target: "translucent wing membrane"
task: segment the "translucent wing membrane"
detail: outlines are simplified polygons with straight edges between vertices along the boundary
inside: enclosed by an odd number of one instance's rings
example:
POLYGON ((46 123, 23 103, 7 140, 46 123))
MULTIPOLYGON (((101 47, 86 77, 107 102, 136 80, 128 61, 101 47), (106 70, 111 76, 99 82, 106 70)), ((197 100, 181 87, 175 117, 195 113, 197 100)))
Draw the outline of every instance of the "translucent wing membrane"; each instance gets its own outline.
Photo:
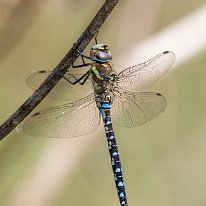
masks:
MULTIPOLYGON (((74 102, 51 108, 35 113, 26 120, 20 130, 29 135, 34 136, 54 137, 61 138, 80 136, 88 134, 94 131, 99 126, 100 120, 100 115, 99 110, 96 105, 92 84, 91 77, 89 77, 83 86, 78 83, 73 85, 66 80, 73 82, 81 77, 81 74, 76 74, 66 73, 60 81, 49 94, 50 97, 57 100, 69 100, 74 102)), ((142 92, 154 84, 161 76, 165 74, 175 61, 175 54, 172 52, 163 52, 146 62, 126 69, 119 73, 114 90, 114 101, 111 109, 112 121, 118 125, 128 127, 133 127, 141 125, 153 119, 166 109, 166 99, 161 94, 153 92, 142 92)), ((39 71, 28 77, 26 82, 29 87, 35 90, 50 73, 50 71, 43 70, 45 71, 39 71)))
POLYGON ((100 116, 98 108, 96 106, 94 95, 90 95, 74 102, 51 108, 35 113, 26 120, 20 130, 31 136, 36 136, 51 137, 62 138, 80 136, 88 134, 94 131, 99 126, 100 120, 100 116))
POLYGON ((120 89, 122 89, 136 92, 138 91, 142 91, 147 89, 159 80, 160 77, 165 74, 168 70, 173 64, 175 60, 175 53, 166 51, 143 63, 126 69, 119 73, 118 76, 117 84, 120 89))
POLYGON ((153 119, 166 109, 166 100, 161 94, 152 92, 141 92, 139 93, 133 93, 129 94, 125 93, 117 95, 114 101, 111 112, 112 114, 112 120, 115 124, 126 127, 135 127, 144 124, 149 121, 153 119))
MULTIPOLYGON (((64 76, 66 79, 62 78, 57 84, 51 91, 48 95, 51 98, 60 101, 64 101, 68 100, 70 101, 74 101, 90 94, 93 93, 93 89, 92 85, 91 78, 87 79, 87 80, 83 86, 78 83, 74 85, 73 85, 66 80, 67 79, 71 81, 73 82, 75 81, 74 76, 78 79, 83 75, 81 74, 74 74, 66 73, 64 76)), ((34 90, 38 88, 39 86, 46 78, 46 77, 52 72, 47 70, 43 70, 34 73, 29 76, 26 81, 27 86, 34 90)))

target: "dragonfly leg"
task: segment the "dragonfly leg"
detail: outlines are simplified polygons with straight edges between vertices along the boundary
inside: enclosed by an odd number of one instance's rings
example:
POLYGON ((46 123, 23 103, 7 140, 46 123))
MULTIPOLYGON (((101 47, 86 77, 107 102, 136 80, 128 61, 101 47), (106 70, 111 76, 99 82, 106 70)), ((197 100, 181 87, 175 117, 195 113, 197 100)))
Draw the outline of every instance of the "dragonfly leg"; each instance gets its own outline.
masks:
POLYGON ((92 63, 85 63, 84 57, 85 58, 87 58, 91 60, 91 58, 83 55, 79 52, 77 50, 77 53, 81 56, 82 62, 83 64, 78 65, 74 65, 74 63, 72 60, 72 67, 74 68, 78 68, 90 66, 92 63))
MULTIPOLYGON (((90 74, 90 71, 88 71, 88 72, 83 75, 83 76, 78 79, 73 75, 72 76, 77 80, 72 83, 74 85, 78 83, 82 85, 85 83, 88 78, 90 74), (84 81, 81 81, 82 80, 84 81)), ((70 81, 70 83, 71 83, 71 82, 70 81)))
MULTIPOLYGON (((77 51, 78 54, 83 58, 89 59, 92 60, 89 56, 83 55, 81 52, 77 51)), ((84 61, 84 60, 83 59, 83 61, 84 61)))
POLYGON ((95 36, 95 40, 96 46, 98 44, 97 39, 97 37, 99 32, 98 30, 95 36))
MULTIPOLYGON (((83 64, 78 65, 74 65, 74 62, 72 60, 72 67, 75 68, 79 68, 89 66, 92 64, 90 63, 85 63, 84 60, 83 60, 83 64)), ((83 57, 81 58, 83 59, 83 57)))
POLYGON ((83 76, 78 79, 72 74, 70 74, 75 80, 76 81, 72 81, 60 74, 58 75, 61 75, 62 79, 63 78, 70 83, 74 85, 78 83, 82 85, 85 83, 88 78, 90 74, 90 70, 86 72, 83 76), (82 80, 84 81, 81 81, 82 80))
POLYGON ((89 56, 83 55, 80 51, 75 48, 76 44, 73 45, 73 46, 76 53, 80 55, 82 60, 83 64, 79 65, 74 65, 72 61, 72 67, 74 68, 83 67, 91 65, 90 63, 85 63, 84 57, 85 58, 86 58, 90 60, 92 60, 89 56))

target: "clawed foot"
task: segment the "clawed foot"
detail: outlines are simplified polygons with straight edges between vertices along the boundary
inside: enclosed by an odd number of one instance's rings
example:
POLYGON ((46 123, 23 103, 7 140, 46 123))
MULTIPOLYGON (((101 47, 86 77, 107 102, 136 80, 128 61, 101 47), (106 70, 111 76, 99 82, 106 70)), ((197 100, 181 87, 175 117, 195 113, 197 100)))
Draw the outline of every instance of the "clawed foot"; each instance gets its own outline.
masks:
POLYGON ((82 55, 82 53, 77 49, 76 48, 76 43, 74 43, 73 46, 74 49, 77 54, 82 55))

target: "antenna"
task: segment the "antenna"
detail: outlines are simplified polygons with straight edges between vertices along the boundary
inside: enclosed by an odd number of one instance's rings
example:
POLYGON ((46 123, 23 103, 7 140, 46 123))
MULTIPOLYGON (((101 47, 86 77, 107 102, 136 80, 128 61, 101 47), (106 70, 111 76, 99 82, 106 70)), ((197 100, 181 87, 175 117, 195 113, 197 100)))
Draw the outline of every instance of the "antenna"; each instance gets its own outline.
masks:
POLYGON ((98 44, 97 41, 97 37, 99 32, 98 30, 95 36, 95 43, 98 44))

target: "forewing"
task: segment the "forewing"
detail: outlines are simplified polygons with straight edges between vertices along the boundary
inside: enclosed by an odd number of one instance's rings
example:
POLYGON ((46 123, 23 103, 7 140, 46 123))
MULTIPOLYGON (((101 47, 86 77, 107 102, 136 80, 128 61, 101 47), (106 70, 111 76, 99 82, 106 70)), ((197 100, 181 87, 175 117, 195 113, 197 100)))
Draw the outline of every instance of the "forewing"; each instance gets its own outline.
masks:
MULTIPOLYGON (((62 78, 60 80, 50 92, 48 95, 51 98, 60 101, 66 101, 66 100, 70 101, 74 101, 90 94, 93 93, 93 89, 92 85, 91 78, 88 78, 84 85, 80 85, 79 83, 73 85, 66 80, 67 79, 69 80, 73 82, 75 80, 71 73, 67 72, 64 76, 66 79, 62 78)), ((28 87, 34 90, 37 89, 40 85, 46 78, 51 72, 51 71, 46 70, 41 70, 43 71, 39 71, 32 74, 26 79, 26 83, 28 87)), ((78 79, 84 74, 75 74, 73 75, 78 79)))
POLYGON ((22 127, 18 130, 23 132, 31 136, 38 136, 56 138, 63 138, 79 136, 85 135, 90 133, 94 131, 99 126, 100 120, 100 116, 98 108, 96 106, 94 95, 90 95, 86 97, 76 101, 77 102, 62 105, 44 110, 36 113, 29 117, 24 123, 22 127))
POLYGON ((139 126, 153 119, 166 109, 166 99, 161 94, 153 92, 141 92, 139 93, 127 94, 125 93, 120 96, 116 96, 115 100, 114 100, 111 112, 112 114, 112 120, 115 124, 126 127, 134 127, 139 126))
POLYGON ((117 84, 120 89, 137 92, 138 91, 142 91, 147 89, 159 80, 159 78, 165 74, 173 64, 175 60, 175 55, 174 53, 170 51, 166 51, 143 63, 126 69, 119 73, 118 76, 117 84))

